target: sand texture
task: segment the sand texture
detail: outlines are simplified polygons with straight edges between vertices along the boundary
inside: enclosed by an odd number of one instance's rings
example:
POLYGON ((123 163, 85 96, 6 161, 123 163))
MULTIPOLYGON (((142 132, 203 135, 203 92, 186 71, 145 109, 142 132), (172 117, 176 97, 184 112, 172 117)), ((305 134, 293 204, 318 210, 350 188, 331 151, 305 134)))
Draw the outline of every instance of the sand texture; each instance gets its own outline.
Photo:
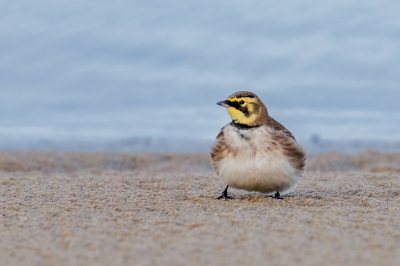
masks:
POLYGON ((261 194, 231 189, 230 194, 235 200, 215 200, 225 186, 210 170, 206 155, 148 155, 82 154, 0 153, 0 265, 283 265, 400 265, 400 188, 399 155, 368 152, 355 156, 345 156, 334 153, 310 158, 310 170, 295 190, 282 200, 273 199, 261 194))

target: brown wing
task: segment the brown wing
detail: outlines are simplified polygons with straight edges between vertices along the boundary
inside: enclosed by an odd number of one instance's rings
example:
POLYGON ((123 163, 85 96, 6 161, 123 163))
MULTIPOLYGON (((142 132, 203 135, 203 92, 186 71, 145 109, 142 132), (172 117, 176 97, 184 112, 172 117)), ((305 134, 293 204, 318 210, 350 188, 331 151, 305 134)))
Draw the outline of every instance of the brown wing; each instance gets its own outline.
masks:
POLYGON ((303 148, 299 146, 295 138, 292 133, 281 124, 271 117, 270 116, 269 126, 273 127, 276 131, 284 133, 282 134, 275 134, 273 137, 275 141, 279 143, 283 150, 285 156, 290 157, 290 162, 294 168, 298 169, 303 171, 305 169, 306 161, 306 153, 303 148))
POLYGON ((223 131, 225 127, 223 127, 220 131, 216 138, 216 139, 210 150, 210 154, 214 171, 218 174, 218 168, 217 166, 218 162, 222 160, 228 153, 228 148, 226 144, 225 143, 224 135, 223 131))
POLYGON ((275 118, 269 117, 270 121, 269 120, 269 125, 275 129, 276 131, 280 131, 282 132, 289 137, 295 140, 296 140, 292 133, 281 124, 274 119, 275 118))

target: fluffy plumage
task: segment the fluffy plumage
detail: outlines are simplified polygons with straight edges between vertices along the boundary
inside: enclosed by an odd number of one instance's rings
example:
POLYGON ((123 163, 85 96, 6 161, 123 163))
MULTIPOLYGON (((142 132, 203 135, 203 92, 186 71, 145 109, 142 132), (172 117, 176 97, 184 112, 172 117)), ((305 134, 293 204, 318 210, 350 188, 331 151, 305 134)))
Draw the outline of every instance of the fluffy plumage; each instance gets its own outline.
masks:
POLYGON ((220 131, 213 146, 210 153, 214 170, 217 174, 228 186, 249 191, 258 191, 264 193, 269 193, 276 192, 284 194, 295 188, 305 169, 306 160, 306 156, 305 152, 298 144, 292 133, 274 119, 268 115, 267 109, 260 99, 254 93, 248 92, 238 92, 228 97, 224 102, 217 103, 227 108, 232 118, 232 122, 224 126, 220 131))

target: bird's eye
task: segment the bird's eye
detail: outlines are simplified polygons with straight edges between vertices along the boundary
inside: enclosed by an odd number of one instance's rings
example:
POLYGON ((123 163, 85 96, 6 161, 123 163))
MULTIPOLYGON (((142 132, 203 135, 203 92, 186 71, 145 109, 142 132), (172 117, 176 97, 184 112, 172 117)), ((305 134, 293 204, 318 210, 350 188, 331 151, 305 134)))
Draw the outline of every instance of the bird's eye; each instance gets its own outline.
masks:
POLYGON ((245 103, 242 99, 241 101, 239 101, 240 106, 241 105, 245 103))

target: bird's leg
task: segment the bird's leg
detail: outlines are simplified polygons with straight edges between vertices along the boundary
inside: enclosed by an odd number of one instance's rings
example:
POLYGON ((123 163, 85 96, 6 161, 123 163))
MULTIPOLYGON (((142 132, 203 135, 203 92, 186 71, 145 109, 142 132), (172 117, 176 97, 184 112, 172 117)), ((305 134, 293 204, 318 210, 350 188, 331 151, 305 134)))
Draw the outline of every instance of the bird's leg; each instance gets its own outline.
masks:
POLYGON ((275 199, 283 199, 280 195, 279 191, 277 192, 276 192, 275 196, 272 197, 275 199))
POLYGON ((228 196, 227 192, 229 185, 227 185, 227 186, 224 191, 223 191, 221 196, 217 198, 216 199, 218 200, 223 198, 226 199, 233 199, 233 198, 228 196))

